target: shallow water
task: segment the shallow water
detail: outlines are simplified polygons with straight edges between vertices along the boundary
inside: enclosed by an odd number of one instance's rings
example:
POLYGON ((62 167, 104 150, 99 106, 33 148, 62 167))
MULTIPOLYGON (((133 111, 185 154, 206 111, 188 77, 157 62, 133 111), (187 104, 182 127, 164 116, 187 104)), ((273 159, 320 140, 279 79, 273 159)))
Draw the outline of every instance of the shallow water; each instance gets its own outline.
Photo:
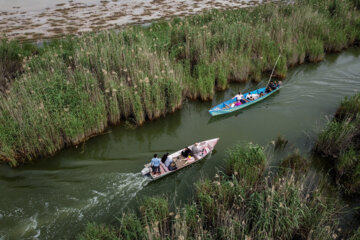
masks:
MULTIPOLYGON (((135 129, 127 128, 123 126, 114 127, 101 136, 95 137, 81 146, 64 150, 51 159, 38 160, 35 164, 12 170, 6 166, 0 166, 0 239, 68 239, 80 232, 88 221, 114 223, 124 210, 132 209, 145 196, 164 194, 173 203, 178 204, 190 201, 193 191, 193 183, 202 177, 211 176, 224 165, 222 160, 228 147, 239 141, 247 142, 251 141, 265 146, 278 135, 284 136, 290 143, 283 155, 296 148, 305 153, 309 151, 318 132, 325 126, 327 119, 332 116, 343 97, 352 95, 360 90, 360 48, 348 50, 340 54, 328 55, 323 63, 315 64, 306 64, 292 69, 287 77, 281 90, 263 101, 239 112, 226 116, 211 118, 207 111, 211 107, 230 97, 239 90, 243 92, 265 85, 266 79, 257 85, 249 84, 244 85, 234 84, 227 91, 217 93, 212 102, 189 102, 179 111, 135 129), (154 153, 174 152, 187 144, 220 136, 220 140, 211 156, 194 165, 158 181, 150 183, 138 173, 154 153)), ((279 156, 272 154, 272 160, 268 165, 275 165, 279 156)))
POLYGON ((145 23, 156 19, 190 15, 208 9, 221 9, 238 8, 252 6, 262 2, 262 0, 217 0, 213 1, 205 0, 50 0, 0 0, 0 38, 6 37, 11 39, 16 38, 24 40, 35 40, 49 38, 66 34, 78 34, 84 32, 95 31, 118 28, 124 25, 138 23, 145 23))

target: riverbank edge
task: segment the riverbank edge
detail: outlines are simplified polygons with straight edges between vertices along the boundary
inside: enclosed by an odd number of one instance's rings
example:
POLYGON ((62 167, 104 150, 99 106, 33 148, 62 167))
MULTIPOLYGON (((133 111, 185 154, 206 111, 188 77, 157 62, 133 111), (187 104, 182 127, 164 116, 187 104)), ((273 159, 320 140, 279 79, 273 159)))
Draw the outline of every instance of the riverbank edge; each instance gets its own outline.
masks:
POLYGON ((195 193, 193 198, 181 208, 174 206, 164 197, 159 196, 146 198, 141 201, 136 212, 127 212, 118 218, 117 226, 92 223, 88 224, 84 232, 77 236, 78 240, 99 239, 255 239, 337 239, 343 238, 356 239, 359 235, 359 230, 344 230, 340 228, 338 218, 341 212, 340 202, 335 198, 326 196, 322 179, 310 188, 303 186, 310 168, 310 160, 296 152, 291 154, 282 161, 276 170, 273 166, 270 171, 267 167, 268 161, 263 148, 255 144, 248 144, 238 144, 229 148, 225 158, 226 166, 223 172, 219 171, 212 179, 204 179, 195 183, 195 193))
MULTIPOLYGON (((24 163, 30 162, 34 159, 52 156, 65 147, 75 146, 89 139, 102 133, 110 126, 119 124, 120 120, 133 120, 138 125, 142 125, 145 120, 152 120, 160 117, 177 110, 182 106, 184 99, 192 99, 211 100, 215 90, 219 91, 227 88, 229 82, 242 82, 250 80, 255 81, 260 81, 262 73, 268 72, 271 68, 274 61, 265 62, 268 60, 273 60, 279 52, 275 51, 277 53, 266 59, 264 64, 257 70, 248 71, 245 77, 234 76, 233 72, 228 73, 225 77, 225 81, 220 79, 220 72, 214 73, 216 69, 210 70, 205 69, 205 78, 204 83, 205 85, 210 81, 211 85, 205 86, 204 92, 203 92, 202 86, 198 87, 201 78, 204 77, 201 72, 201 68, 196 68, 196 75, 187 76, 185 72, 185 78, 189 78, 192 82, 188 83, 188 86, 177 90, 182 90, 181 96, 175 96, 171 103, 165 97, 165 104, 158 109, 152 111, 144 109, 141 105, 141 97, 138 101, 135 96, 136 103, 131 105, 130 109, 125 109, 125 114, 121 113, 111 117, 111 109, 109 109, 113 103, 109 100, 104 100, 106 108, 105 111, 99 114, 107 118, 97 118, 102 120, 95 123, 96 127, 84 128, 84 131, 72 137, 67 136, 66 129, 60 129, 60 135, 66 135, 60 139, 50 139, 49 141, 52 145, 47 150, 45 143, 44 138, 40 137, 34 140, 36 148, 32 150, 28 147, 23 148, 26 150, 17 149, 10 146, 12 145, 7 146, 8 152, 12 155, 0 154, 0 159, 14 167, 24 163), (194 91, 192 91, 192 87, 196 87, 194 91), (140 107, 140 112, 136 109, 140 107)), ((318 62, 324 60, 324 53, 338 52, 350 46, 358 45, 360 34, 349 39, 345 37, 346 42, 338 42, 339 46, 328 45, 328 46, 323 43, 320 44, 320 48, 316 50, 314 54, 305 51, 303 56, 292 59, 283 56, 278 67, 276 68, 275 77, 285 78, 288 67, 292 67, 307 62, 318 62)), ((224 15, 241 11, 243 11, 238 13, 249 12, 245 14, 251 14, 260 7, 260 14, 269 10, 269 8, 262 6, 258 6, 252 9, 228 10, 219 13, 224 15)), ((164 22, 166 23, 172 25, 171 24, 197 20, 196 18, 210 18, 212 13, 207 13, 200 16, 193 16, 186 18, 183 20, 175 20, 164 22)), ((102 94, 106 97, 114 96, 114 91, 103 86, 100 86, 97 100, 101 99, 102 94)), ((272 4, 272 9, 285 8, 280 10, 283 11, 293 6, 275 6, 272 4)), ((99 75, 106 75, 111 69, 100 68, 103 73, 99 75)), ((27 141, 25 135, 24 139, 17 143, 20 146, 27 141)), ((69 106, 64 104, 63 108, 65 112, 69 112, 69 106)), ((128 88, 125 91, 138 86, 135 84, 130 84, 128 88)), ((10 94, 6 93, 2 100, 11 98, 10 94)), ((28 65, 24 67, 32 68, 31 61, 30 59, 28 65)), ((108 37, 114 33, 101 33, 108 37)), ((40 103, 39 110, 44 109, 43 103, 40 103)), ((99 81, 99 85, 105 85, 104 80, 99 81)), ((114 107, 119 107, 120 102, 116 102, 114 107)), ((264 57, 259 55, 256 60, 260 60, 264 57)), ((307 6, 311 6, 311 1, 306 2, 307 6)), ((50 74, 55 71, 53 67, 49 67, 51 68, 50 74)), ((9 105, 5 106, 3 104, 2 110, 9 107, 9 105)), ((46 48, 50 54, 54 53, 48 48, 46 48)), ((66 43, 66 40, 60 40, 60 43, 66 43)), ((146 83, 147 78, 140 80, 146 83)), ((97 38, 96 36, 90 34, 90 37, 97 38)), ((155 79, 157 74, 152 74, 155 79)), ((250 63, 249 67, 253 67, 252 63, 250 63)), ((23 75, 26 76, 26 69, 23 75)), ((323 1, 323 3, 327 3, 329 1, 323 1)), ((7 144, 4 140, 3 145, 7 144)), ((153 27, 156 28, 156 22, 153 27)), ((188 62, 184 61, 184 65, 188 62)), ((121 70, 126 71, 126 68, 121 70)), ((35 127, 42 127, 40 125, 35 127)), ((163 22, 158 25, 164 24, 163 22)), ((27 89, 32 92, 33 90, 27 89)), ((100 73, 94 73, 98 75, 100 73)), ((99 77, 104 78, 104 76, 99 77)))
POLYGON ((313 150, 325 164, 327 171, 330 171, 335 184, 343 194, 352 197, 360 197, 360 92, 352 96, 344 98, 333 117, 333 118, 319 135, 313 150))

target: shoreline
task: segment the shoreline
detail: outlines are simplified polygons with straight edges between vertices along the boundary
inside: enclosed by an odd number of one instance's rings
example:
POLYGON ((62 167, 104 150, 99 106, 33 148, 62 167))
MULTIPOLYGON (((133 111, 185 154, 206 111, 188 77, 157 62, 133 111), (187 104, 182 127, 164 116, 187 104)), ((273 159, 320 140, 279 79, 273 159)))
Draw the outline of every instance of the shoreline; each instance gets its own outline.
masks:
POLYGON ((271 70, 278 54, 283 54, 275 71, 277 77, 285 77, 288 68, 307 62, 320 62, 326 53, 340 51, 359 42, 360 32, 353 29, 359 19, 359 12, 351 9, 351 3, 347 1, 342 4, 351 10, 347 15, 353 22, 349 22, 340 15, 330 19, 326 9, 319 13, 315 6, 301 2, 290 5, 272 3, 249 9, 214 11, 181 19, 175 18, 170 21, 160 21, 145 29, 135 26, 129 27, 119 33, 112 32, 90 33, 78 38, 57 39, 47 45, 36 54, 31 54, 21 59, 21 75, 14 78, 5 94, 1 95, 0 108, 3 128, 0 132, 0 160, 16 166, 40 157, 49 157, 65 147, 77 145, 91 137, 100 134, 107 128, 124 120, 132 121, 138 125, 179 109, 185 99, 199 99, 204 101, 212 99, 215 91, 225 90, 230 82, 260 81, 263 73, 271 70), (301 31, 308 22, 317 22, 313 28, 301 31), (331 25, 336 23, 345 25, 343 29, 331 25), (309 15, 303 19, 303 11, 309 15), (225 23, 229 28, 222 28, 225 23), (267 25, 271 29, 263 29, 267 25))
MULTIPOLYGON (((85 229, 75 237, 82 240, 106 238, 111 239, 119 238, 130 239, 254 239, 336 239, 340 238, 357 239, 360 235, 360 230, 359 226, 348 227, 340 223, 344 218, 343 211, 343 204, 337 196, 330 196, 326 176, 312 183, 306 182, 311 178, 311 160, 295 151, 281 160, 276 170, 269 166, 269 158, 266 154, 264 148, 256 144, 249 143, 232 145, 227 151, 223 171, 218 170, 213 178, 205 178, 194 183, 195 191, 189 201, 178 206, 165 197, 157 195, 141 199, 135 211, 126 211, 117 218, 116 224, 110 223, 89 222, 85 229)), ((283 144, 279 138, 274 145, 273 151, 283 151, 276 148, 276 144, 283 144)))
POLYGON ((141 24, 177 17, 182 17, 196 14, 213 9, 224 9, 250 7, 261 3, 264 1, 246 0, 239 2, 229 0, 225 0, 210 2, 203 0, 178 1, 172 2, 166 0, 156 1, 115 1, 98 1, 89 3, 76 1, 60 1, 52 6, 45 4, 43 8, 35 9, 28 9, 17 6, 10 7, 6 10, 0 11, 0 34, 9 39, 16 39, 22 41, 31 41, 51 39, 68 35, 80 35, 86 32, 96 32, 105 30, 120 29, 128 25, 137 24, 141 24))

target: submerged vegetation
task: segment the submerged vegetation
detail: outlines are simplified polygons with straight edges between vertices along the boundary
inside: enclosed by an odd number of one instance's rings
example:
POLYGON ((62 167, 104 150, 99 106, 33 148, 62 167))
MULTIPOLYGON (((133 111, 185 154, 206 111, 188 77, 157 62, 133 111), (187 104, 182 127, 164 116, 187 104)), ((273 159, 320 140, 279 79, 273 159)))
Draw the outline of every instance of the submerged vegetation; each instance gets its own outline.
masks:
POLYGON ((120 32, 109 31, 96 34, 87 33, 79 37, 54 40, 40 48, 3 40, 0 44, 0 80, 5 83, 0 94, 0 159, 13 166, 43 156, 47 156, 66 146, 75 145, 94 135, 101 133, 110 124, 118 124, 123 118, 136 124, 141 124, 147 119, 154 119, 180 108, 185 98, 208 100, 212 98, 215 90, 222 90, 227 88, 229 82, 260 81, 262 74, 271 70, 278 54, 282 54, 274 72, 277 77, 285 77, 288 67, 308 61, 316 62, 323 60, 325 52, 339 51, 358 42, 360 38, 360 22, 359 13, 351 0, 299 0, 292 4, 281 2, 264 4, 253 8, 208 12, 200 15, 157 22, 148 27, 132 26, 120 32))
MULTIPOLYGON (((158 197, 145 199, 141 205, 137 214, 125 214, 120 220, 119 226, 115 228, 92 224, 88 225, 85 232, 78 237, 83 240, 92 239, 339 239, 344 236, 349 237, 339 228, 337 220, 340 209, 336 201, 325 196, 319 188, 309 189, 302 184, 306 176, 305 172, 308 167, 296 167, 295 171, 291 168, 282 167, 287 170, 273 174, 268 174, 266 170, 267 160, 262 148, 254 144, 236 145, 228 151, 226 159, 227 165, 225 173, 216 174, 213 180, 205 179, 196 184, 195 200, 181 208, 172 209, 166 199, 158 197)), ((295 159, 299 157, 296 153, 291 159, 295 159)), ((285 165, 292 161, 288 159, 285 165)))
POLYGON ((334 118, 319 136, 314 150, 319 154, 326 157, 331 161, 331 165, 335 173, 336 184, 337 183, 345 194, 360 194, 360 94, 358 93, 352 97, 344 99, 337 111, 334 118))

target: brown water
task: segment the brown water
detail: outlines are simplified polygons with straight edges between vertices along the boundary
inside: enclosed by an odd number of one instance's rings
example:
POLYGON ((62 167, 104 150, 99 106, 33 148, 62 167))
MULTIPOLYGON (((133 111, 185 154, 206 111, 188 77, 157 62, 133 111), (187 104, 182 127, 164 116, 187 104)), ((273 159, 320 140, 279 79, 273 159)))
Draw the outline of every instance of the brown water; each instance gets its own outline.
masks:
POLYGON ((352 95, 360 90, 360 48, 348 50, 340 54, 328 55, 324 62, 317 64, 305 64, 291 70, 281 90, 265 100, 248 108, 230 115, 211 118, 207 111, 211 107, 229 98, 238 90, 245 91, 266 85, 265 80, 257 85, 232 85, 228 91, 217 93, 212 102, 189 102, 179 111, 135 129, 131 129, 124 126, 114 127, 105 134, 91 139, 82 146, 64 150, 52 158, 38 161, 32 165, 13 170, 5 166, 0 166, 0 239, 68 239, 80 232, 88 221, 111 223, 125 210, 134 208, 143 196, 160 195, 167 196, 171 201, 180 204, 190 200, 193 192, 193 183, 202 177, 211 176, 223 166, 223 159, 227 148, 237 142, 253 142, 266 146, 278 135, 283 135, 290 143, 285 152, 279 155, 271 153, 272 159, 269 165, 274 166, 279 158, 296 148, 305 153, 309 152, 318 133, 325 125, 328 118, 332 116, 343 97, 352 95), (220 136, 220 140, 211 156, 192 166, 158 181, 150 183, 139 174, 144 164, 148 162, 154 153, 174 152, 185 145, 220 136))
POLYGON ((129 0, 27 0, 0 0, 0 38, 6 37, 11 39, 15 38, 23 40, 33 40, 50 38, 67 34, 79 34, 83 32, 94 31, 116 28, 129 24, 150 22, 156 19, 190 15, 208 9, 228 9, 252 6, 262 2, 262 0, 244 0, 242 1, 234 0, 129 0))

